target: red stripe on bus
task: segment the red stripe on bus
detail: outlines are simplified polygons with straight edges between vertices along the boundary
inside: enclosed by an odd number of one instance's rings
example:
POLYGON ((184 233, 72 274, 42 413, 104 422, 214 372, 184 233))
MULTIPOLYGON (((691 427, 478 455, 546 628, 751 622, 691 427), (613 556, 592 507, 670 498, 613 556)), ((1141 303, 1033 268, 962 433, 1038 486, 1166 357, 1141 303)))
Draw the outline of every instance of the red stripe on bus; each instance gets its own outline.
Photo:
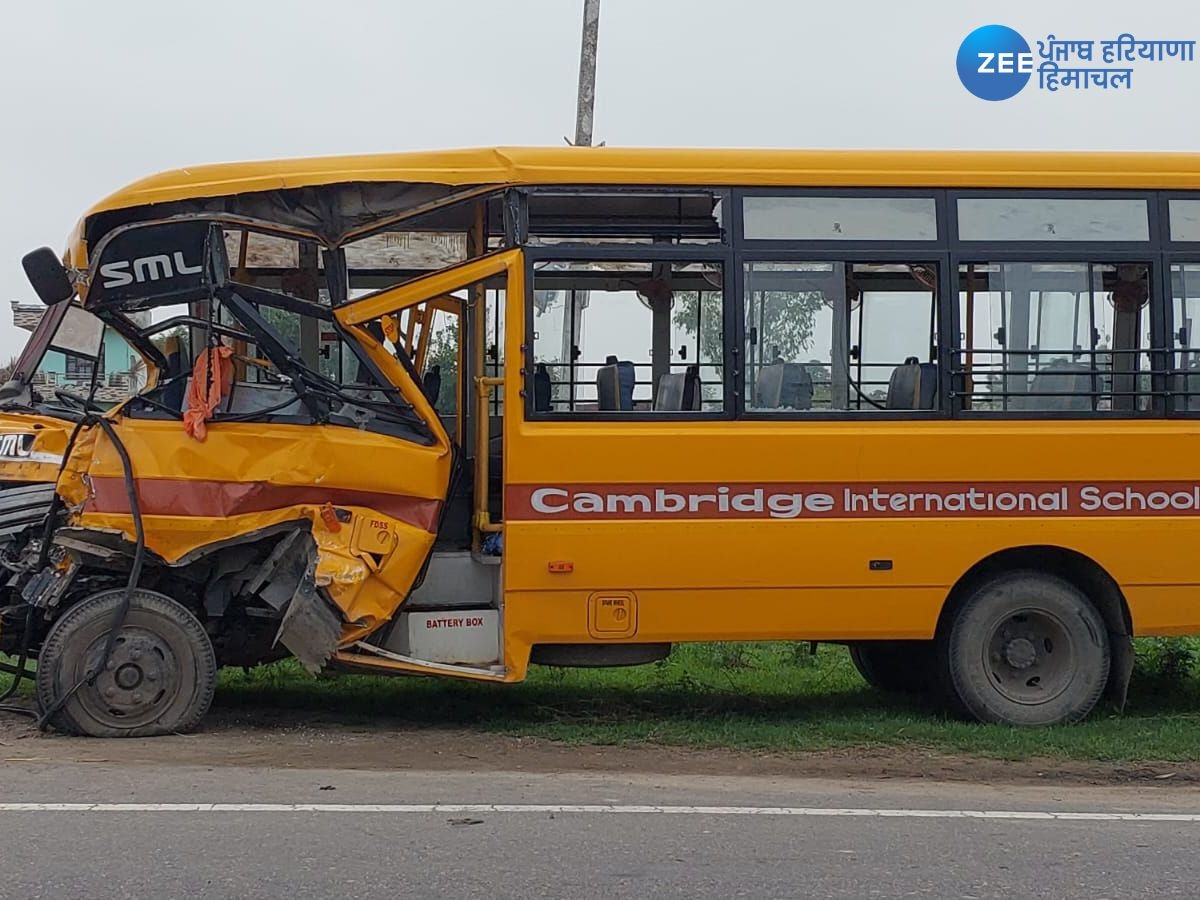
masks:
MULTIPOLYGON (((182 479, 156 479, 144 478, 135 480, 141 511, 145 515, 218 518, 303 505, 319 506, 329 502, 335 505, 365 507, 430 532, 435 532, 441 507, 440 501, 404 495, 320 486, 182 479)), ((100 513, 130 513, 130 506, 123 479, 116 477, 92 477, 92 494, 85 506, 85 511, 100 513)))
POLYGON ((510 520, 759 519, 1092 516, 1200 515, 1200 481, 1115 482, 1111 481, 1073 482, 952 482, 760 483, 591 484, 559 483, 510 485, 505 492, 505 519, 510 520))

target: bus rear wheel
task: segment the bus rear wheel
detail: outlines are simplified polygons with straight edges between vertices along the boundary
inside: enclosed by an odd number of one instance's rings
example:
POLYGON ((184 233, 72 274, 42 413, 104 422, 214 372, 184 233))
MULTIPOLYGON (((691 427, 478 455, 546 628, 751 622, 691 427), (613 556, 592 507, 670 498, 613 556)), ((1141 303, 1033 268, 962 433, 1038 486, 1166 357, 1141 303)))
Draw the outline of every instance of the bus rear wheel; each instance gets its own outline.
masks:
POLYGON ((124 588, 94 594, 68 610, 50 629, 39 656, 36 674, 37 698, 43 713, 56 705, 63 696, 71 695, 50 720, 55 727, 65 732, 96 737, 143 737, 191 731, 207 712, 215 691, 217 666, 212 644, 202 625, 186 608, 159 593, 136 589, 106 665, 90 683, 86 679, 103 656, 115 614, 124 599, 124 588))
POLYGON ((951 703, 978 721, 1019 726, 1042 726, 1079 722, 1092 711, 1105 689, 1110 666, 1109 634, 1097 609, 1081 591, 1063 579, 1037 572, 1023 571, 1003 575, 979 585, 963 602, 939 641, 939 654, 951 703))
POLYGON ((932 641, 868 641, 849 644, 850 657, 858 672, 869 685, 879 690, 892 693, 920 694, 929 691, 934 683, 934 649, 932 641))

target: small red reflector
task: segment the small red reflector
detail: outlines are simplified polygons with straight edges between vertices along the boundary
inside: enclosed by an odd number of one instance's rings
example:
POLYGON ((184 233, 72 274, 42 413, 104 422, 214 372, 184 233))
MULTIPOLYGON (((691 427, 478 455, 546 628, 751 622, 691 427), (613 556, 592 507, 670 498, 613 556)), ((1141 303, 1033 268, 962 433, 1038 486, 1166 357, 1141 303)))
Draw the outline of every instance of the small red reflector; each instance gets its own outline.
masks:
POLYGON ((548 571, 553 574, 564 574, 573 572, 573 562, 569 561, 552 561, 548 563, 548 571))
POLYGON ((327 502, 321 509, 320 514, 324 524, 330 532, 338 532, 342 529, 337 512, 331 503, 327 502))

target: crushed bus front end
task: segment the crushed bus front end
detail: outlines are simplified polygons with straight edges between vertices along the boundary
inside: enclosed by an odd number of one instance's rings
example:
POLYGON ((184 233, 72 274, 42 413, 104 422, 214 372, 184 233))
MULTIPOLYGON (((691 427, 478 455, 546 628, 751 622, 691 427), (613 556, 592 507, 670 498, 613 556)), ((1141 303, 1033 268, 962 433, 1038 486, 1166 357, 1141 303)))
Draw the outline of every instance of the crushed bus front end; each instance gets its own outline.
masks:
POLYGON ((10 599, 0 612, 0 650, 37 660, 37 698, 43 721, 70 732, 101 736, 150 735, 188 730, 204 716, 221 666, 246 667, 292 655, 313 674, 392 623, 428 564, 458 458, 403 350, 391 345, 382 367, 332 315, 329 300, 313 285, 274 290, 235 281, 221 225, 201 218, 120 229, 96 247, 89 281, 77 284, 84 308, 122 335, 146 360, 145 389, 107 411, 83 397, 69 431, 62 428, 54 479, 10 490, 11 509, 0 509, 0 524, 21 521, 26 537, 8 556, 10 599), (337 343, 337 367, 298 348, 296 330, 318 329, 337 343), (166 259, 155 280, 111 277, 129 257, 166 259))

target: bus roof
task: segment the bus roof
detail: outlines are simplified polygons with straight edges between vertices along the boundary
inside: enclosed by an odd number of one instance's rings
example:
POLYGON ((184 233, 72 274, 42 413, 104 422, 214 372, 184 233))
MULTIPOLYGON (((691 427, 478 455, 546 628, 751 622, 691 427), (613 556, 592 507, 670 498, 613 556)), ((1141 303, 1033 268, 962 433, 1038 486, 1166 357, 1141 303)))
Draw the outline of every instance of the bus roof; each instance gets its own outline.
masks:
POLYGON ((154 175, 131 184, 95 204, 84 216, 164 202, 343 183, 368 182, 424 183, 461 187, 480 185, 597 184, 735 186, 1021 187, 1025 188, 1182 189, 1200 187, 1200 154, 1132 152, 901 151, 745 149, 659 149, 565 146, 534 148, 488 148, 281 160, 194 166, 154 175))

